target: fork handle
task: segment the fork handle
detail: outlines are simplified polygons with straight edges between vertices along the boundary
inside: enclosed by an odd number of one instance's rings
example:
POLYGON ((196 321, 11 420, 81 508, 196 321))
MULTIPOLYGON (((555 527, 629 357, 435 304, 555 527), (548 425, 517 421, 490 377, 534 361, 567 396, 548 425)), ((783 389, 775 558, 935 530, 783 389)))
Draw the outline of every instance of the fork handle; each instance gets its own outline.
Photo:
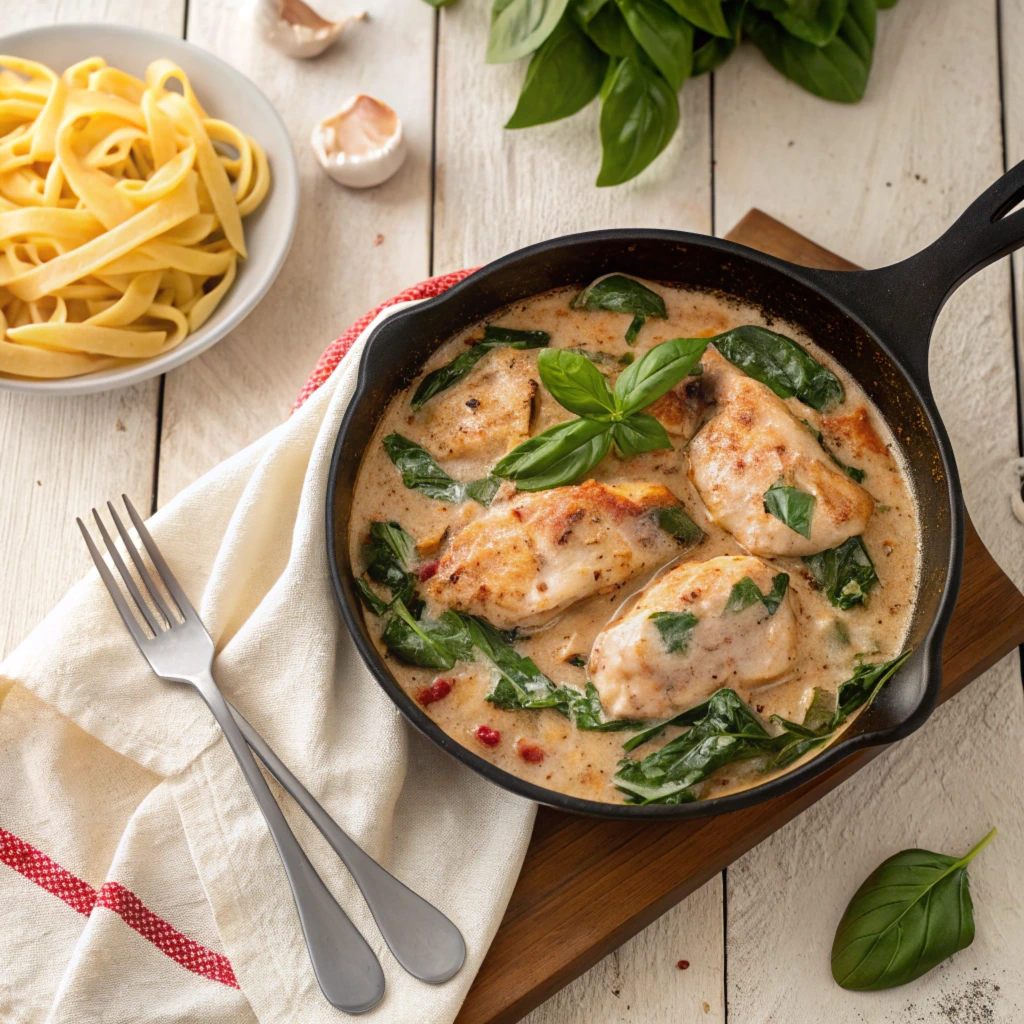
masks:
POLYGON ((288 879, 317 980, 325 996, 331 1004, 349 1013, 362 1013, 376 1005, 383 996, 385 985, 383 971, 375 954, 326 887, 295 838, 265 779, 259 769, 225 699, 210 674, 206 673, 190 680, 196 685, 221 728, 258 803, 277 848, 288 879))
POLYGON ((462 935, 453 923, 437 909, 389 873, 350 838, 281 761, 267 743, 232 705, 228 703, 232 715, 246 741, 270 772, 307 814, 349 870, 364 896, 384 939, 400 964, 413 976, 426 982, 436 984, 449 980, 463 966, 466 950, 462 935))

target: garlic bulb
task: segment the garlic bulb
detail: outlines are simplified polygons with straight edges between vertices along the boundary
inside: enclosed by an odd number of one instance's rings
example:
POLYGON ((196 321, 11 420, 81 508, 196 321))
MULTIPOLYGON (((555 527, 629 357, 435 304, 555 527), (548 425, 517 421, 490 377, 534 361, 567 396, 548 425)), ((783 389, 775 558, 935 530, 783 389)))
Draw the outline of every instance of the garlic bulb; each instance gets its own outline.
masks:
POLYGON ((398 170, 407 155, 401 122, 394 110, 382 102, 364 94, 359 94, 351 99, 335 114, 319 122, 313 130, 312 146, 320 164, 333 179, 345 185, 356 188, 370 187, 384 182, 398 170))
POLYGON ((365 19, 365 12, 343 18, 335 22, 323 18, 302 0, 252 0, 251 14, 263 38, 275 48, 289 56, 299 58, 310 58, 320 54, 336 41, 348 22, 365 19))

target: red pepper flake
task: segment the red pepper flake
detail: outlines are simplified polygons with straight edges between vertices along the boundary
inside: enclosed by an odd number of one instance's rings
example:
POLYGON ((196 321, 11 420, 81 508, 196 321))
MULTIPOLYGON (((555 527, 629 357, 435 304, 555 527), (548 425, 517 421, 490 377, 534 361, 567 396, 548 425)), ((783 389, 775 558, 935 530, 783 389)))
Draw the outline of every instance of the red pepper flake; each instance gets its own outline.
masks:
POLYGON ((677 968, 681 970, 685 970, 689 968, 690 962, 686 960, 679 960, 677 963, 677 968))
POLYGON ((541 747, 531 742, 523 740, 519 740, 517 744, 517 751, 519 755, 525 762, 533 764, 538 764, 542 762, 544 758, 544 752, 541 747))
POLYGON ((501 742, 501 735, 499 731, 493 729, 486 725, 481 725, 477 727, 475 735, 480 742, 486 746, 491 747, 495 747, 501 742))
POLYGON ((452 689, 452 681, 445 679, 438 679, 431 685, 423 688, 417 693, 416 698, 421 705, 426 706, 442 699, 448 696, 452 689))
POLYGON ((418 569, 417 574, 420 581, 426 581, 436 574, 439 564, 439 560, 435 560, 425 564, 418 569))

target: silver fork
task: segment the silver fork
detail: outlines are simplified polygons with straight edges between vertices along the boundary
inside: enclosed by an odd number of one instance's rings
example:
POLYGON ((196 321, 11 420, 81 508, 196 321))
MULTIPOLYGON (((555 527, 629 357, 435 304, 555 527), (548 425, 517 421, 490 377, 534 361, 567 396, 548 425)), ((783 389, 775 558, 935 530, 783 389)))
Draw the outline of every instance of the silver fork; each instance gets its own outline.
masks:
POLYGON ((392 876, 355 844, 292 774, 241 714, 227 702, 212 679, 213 642, 129 499, 122 495, 128 514, 179 616, 173 617, 112 503, 106 505, 127 551, 161 619, 148 607, 95 508, 92 512, 108 552, 152 637, 141 627, 81 518, 77 521, 98 570, 124 622, 155 673, 163 679, 193 684, 206 702, 225 735, 267 822, 288 877, 318 983, 331 1004, 352 1014, 367 1011, 379 1002, 384 993, 384 976, 376 956, 331 895, 295 839, 250 752, 251 746, 269 771, 298 802, 350 870, 360 888, 385 939, 400 964, 413 975, 432 984, 446 981, 460 969, 466 955, 462 935, 442 913, 392 876))

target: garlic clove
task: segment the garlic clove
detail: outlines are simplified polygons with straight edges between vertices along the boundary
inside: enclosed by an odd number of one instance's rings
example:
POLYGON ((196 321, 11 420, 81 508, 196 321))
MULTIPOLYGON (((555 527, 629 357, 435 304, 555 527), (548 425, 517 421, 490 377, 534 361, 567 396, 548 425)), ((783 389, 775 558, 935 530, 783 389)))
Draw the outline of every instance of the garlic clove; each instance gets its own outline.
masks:
POLYGON ((337 113, 320 121, 314 129, 311 142, 320 165, 335 180, 352 188, 365 188, 381 184, 397 172, 406 157, 406 145, 400 120, 394 110, 379 100, 364 94, 353 96, 337 113))
POLYGON ((349 22, 365 19, 365 12, 345 17, 338 21, 330 21, 322 17, 302 0, 253 0, 250 10, 257 27, 265 40, 275 48, 289 56, 299 58, 308 58, 317 56, 335 42, 349 22))

